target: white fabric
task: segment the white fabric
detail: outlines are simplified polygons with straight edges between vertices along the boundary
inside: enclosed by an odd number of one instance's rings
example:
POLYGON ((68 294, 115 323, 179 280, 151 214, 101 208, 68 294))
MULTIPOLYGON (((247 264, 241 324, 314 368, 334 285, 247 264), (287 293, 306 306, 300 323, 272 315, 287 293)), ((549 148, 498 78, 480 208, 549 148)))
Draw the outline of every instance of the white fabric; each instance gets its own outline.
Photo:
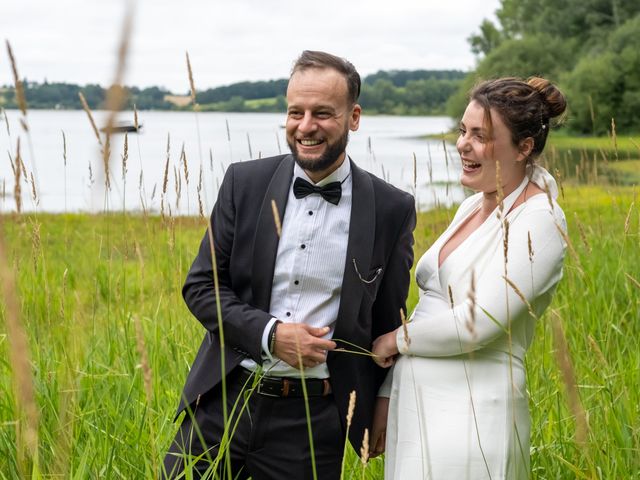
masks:
MULTIPOLYGON (((330 331, 324 338, 332 338, 339 307, 348 241, 352 199, 352 182, 350 162, 348 156, 338 169, 315 185, 322 186, 335 181, 342 182, 342 196, 337 206, 329 203, 317 193, 297 200, 293 193, 293 181, 290 189, 285 212, 282 222, 282 230, 275 265, 270 307, 270 312, 274 318, 263 333, 263 351, 268 352, 266 338, 273 322, 278 319, 284 322, 305 323, 313 327, 330 327, 330 331)), ((300 377, 299 371, 276 358, 268 355, 262 367, 271 375, 276 376, 300 377)), ((315 367, 305 369, 305 378, 328 378, 329 372, 325 362, 315 367)), ((299 166, 295 163, 293 179, 300 177, 314 184, 299 166)), ((255 369, 256 365, 252 360, 244 360, 241 365, 249 369, 255 369)))
MULTIPOLYGON (((423 256, 416 267, 416 277, 420 290, 420 298, 408 325, 409 344, 405 341, 403 332, 399 331, 396 339, 402 355, 394 367, 387 435, 385 479, 427 479, 438 480, 461 479, 527 479, 529 469, 529 419, 525 378, 524 355, 532 340, 536 321, 520 298, 504 280, 505 268, 502 222, 497 210, 453 251, 438 269, 439 250, 451 236, 482 204, 482 192, 463 201, 449 227, 423 256), (475 277, 475 309, 470 298, 472 273, 475 277), (453 309, 449 297, 449 287, 453 298, 453 309)), ((557 228, 566 229, 565 216, 554 200, 552 207, 546 194, 534 195, 510 212, 513 203, 530 181, 526 177, 519 187, 504 200, 504 210, 509 226, 506 275, 521 291, 537 317, 545 310, 562 275, 562 264, 566 246, 557 228), (533 259, 529 260, 528 237, 530 233, 533 259)), ((540 167, 535 167, 532 178, 536 184, 546 179, 550 190, 557 187, 550 175, 540 167)))

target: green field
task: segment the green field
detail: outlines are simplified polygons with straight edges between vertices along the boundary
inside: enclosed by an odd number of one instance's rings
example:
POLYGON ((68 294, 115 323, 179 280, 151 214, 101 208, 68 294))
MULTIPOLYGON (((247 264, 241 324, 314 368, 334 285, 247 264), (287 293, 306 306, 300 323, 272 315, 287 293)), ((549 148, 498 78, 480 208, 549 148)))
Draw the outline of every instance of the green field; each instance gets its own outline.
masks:
MULTIPOLYGON (((2 220, 4 255, 2 273, 5 295, 0 334, 0 478, 11 479, 35 474, 35 478, 152 478, 175 431, 172 418, 180 390, 203 331, 183 304, 179 290, 205 227, 202 218, 164 218, 116 214, 108 215, 3 215, 2 220), (38 448, 34 463, 30 462, 30 431, 37 429, 38 448), (19 348, 17 319, 28 336, 28 350, 19 348)), ((640 207, 634 187, 566 185, 561 202, 569 223, 571 246, 567 255, 564 277, 549 311, 539 322, 537 335, 527 359, 532 420, 532 478, 636 478, 640 468, 640 351, 637 340, 640 334, 640 207), (566 350, 551 327, 558 318, 566 336, 566 350), (559 367, 556 352, 567 353, 573 367, 559 367)), ((416 234, 416 255, 423 253, 451 219, 451 209, 420 213, 416 234)), ((347 478, 362 478, 362 467, 351 452, 347 458, 347 478)), ((382 478, 382 459, 375 459, 366 469, 365 478, 382 478)), ((414 305, 418 294, 413 284, 408 304, 414 305)))

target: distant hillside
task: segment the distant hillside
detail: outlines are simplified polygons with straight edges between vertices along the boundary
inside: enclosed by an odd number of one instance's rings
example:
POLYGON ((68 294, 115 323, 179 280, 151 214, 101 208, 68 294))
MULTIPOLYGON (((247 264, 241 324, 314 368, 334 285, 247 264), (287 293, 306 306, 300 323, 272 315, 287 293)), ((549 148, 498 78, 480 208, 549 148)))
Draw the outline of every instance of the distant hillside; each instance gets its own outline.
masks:
MULTIPOLYGON (((360 103, 367 114, 441 114, 449 97, 458 89, 465 76, 462 71, 395 70, 378 72, 364 77, 360 103)), ((197 92, 196 99, 202 111, 286 112, 286 98, 287 78, 267 81, 241 82, 197 92)), ((64 83, 40 83, 24 81, 25 93, 29 109, 82 109, 78 95, 81 91, 92 109, 102 108, 106 90, 98 85, 81 86, 64 83)), ((127 108, 133 108, 134 103, 138 109, 177 110, 190 108, 189 97, 156 87, 140 88, 127 86, 127 108)), ((0 108, 17 108, 12 86, 0 87, 0 108)))

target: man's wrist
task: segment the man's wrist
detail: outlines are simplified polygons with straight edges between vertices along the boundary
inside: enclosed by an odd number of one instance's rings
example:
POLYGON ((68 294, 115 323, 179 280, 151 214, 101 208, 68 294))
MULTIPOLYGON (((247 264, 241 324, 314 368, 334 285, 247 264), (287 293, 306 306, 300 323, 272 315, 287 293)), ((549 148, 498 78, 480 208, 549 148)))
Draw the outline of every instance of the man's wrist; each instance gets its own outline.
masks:
POLYGON ((275 350, 275 346, 276 332, 278 325, 278 324, 282 322, 280 320, 276 320, 273 324, 269 333, 268 338, 268 343, 269 353, 273 355, 275 350))

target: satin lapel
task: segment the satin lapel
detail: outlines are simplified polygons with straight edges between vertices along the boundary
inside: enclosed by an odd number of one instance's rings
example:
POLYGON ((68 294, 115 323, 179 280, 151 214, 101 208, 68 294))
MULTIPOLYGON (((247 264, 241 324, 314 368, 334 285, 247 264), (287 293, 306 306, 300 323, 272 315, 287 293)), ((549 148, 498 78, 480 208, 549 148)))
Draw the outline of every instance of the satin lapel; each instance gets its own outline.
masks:
POLYGON ((373 252, 376 219, 374 206, 375 201, 372 181, 368 174, 359 168, 351 160, 352 178, 352 204, 346 260, 341 295, 340 304, 334 338, 345 339, 350 338, 349 332, 357 320, 363 292, 363 283, 359 276, 367 277, 371 267, 371 260, 373 252))
POLYGON ((272 206, 272 200, 276 201, 280 222, 283 218, 293 174, 294 162, 291 155, 287 155, 281 162, 274 173, 268 186, 260 210, 253 247, 252 278, 253 305, 265 311, 269 311, 274 269, 279 239, 274 218, 272 206))

